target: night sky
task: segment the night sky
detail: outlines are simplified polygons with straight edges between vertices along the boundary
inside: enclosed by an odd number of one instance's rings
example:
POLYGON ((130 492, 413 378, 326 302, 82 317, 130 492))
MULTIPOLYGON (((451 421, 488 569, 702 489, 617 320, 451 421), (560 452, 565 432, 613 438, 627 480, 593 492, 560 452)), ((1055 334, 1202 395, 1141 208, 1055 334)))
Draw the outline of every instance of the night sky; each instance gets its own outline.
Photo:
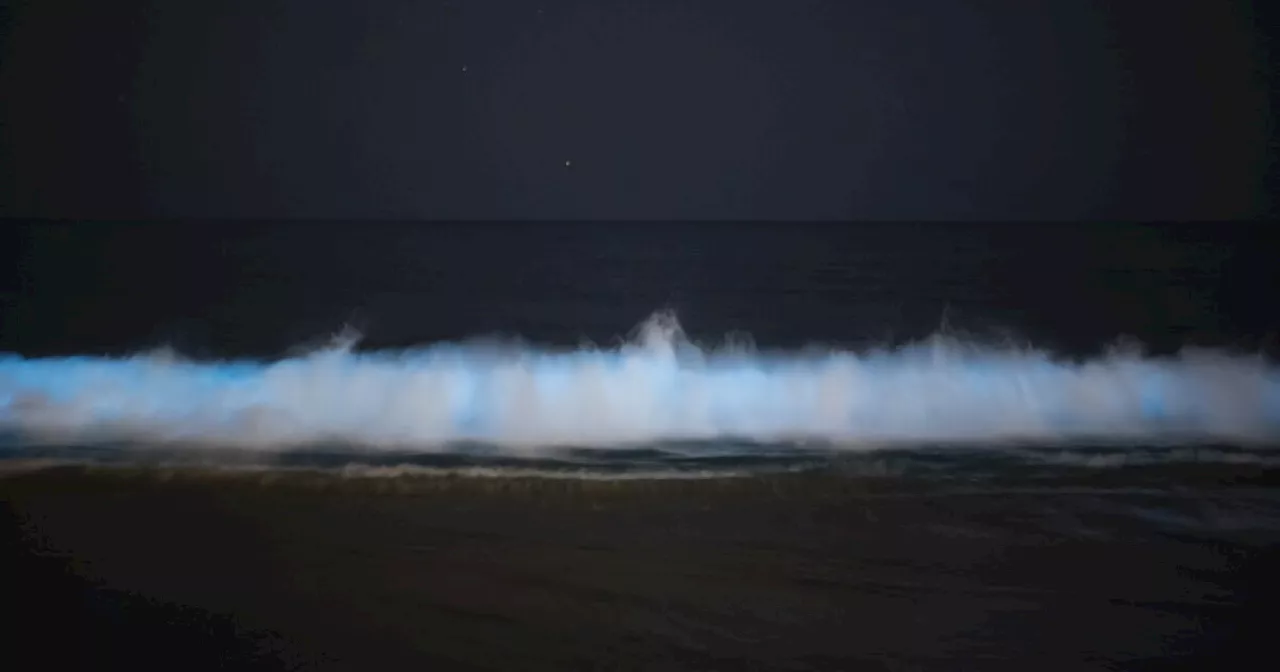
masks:
POLYGON ((1265 216, 1272 211, 1270 75, 1261 18, 1243 1, 822 0, 548 0, 346 1, 0 0, 0 217, 642 219, 1210 219, 1265 216))

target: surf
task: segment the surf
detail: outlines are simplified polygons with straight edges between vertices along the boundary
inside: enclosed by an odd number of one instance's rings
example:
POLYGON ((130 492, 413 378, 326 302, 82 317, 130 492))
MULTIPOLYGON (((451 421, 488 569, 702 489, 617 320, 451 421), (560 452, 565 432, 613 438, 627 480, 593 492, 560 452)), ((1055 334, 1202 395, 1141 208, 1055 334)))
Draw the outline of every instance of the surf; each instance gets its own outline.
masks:
POLYGON ((969 445, 1115 443, 1273 443, 1280 435, 1280 369, 1263 357, 1216 350, 1187 350, 1175 356, 1150 357, 1129 349, 1086 360, 1070 360, 1036 348, 981 345, 942 335, 896 349, 763 352, 742 344, 712 349, 689 342, 673 313, 657 313, 615 347, 557 350, 527 345, 444 343, 397 351, 360 352, 351 333, 316 351, 268 361, 198 361, 167 352, 121 357, 26 358, 17 354, 0 355, 0 431, 22 444, 70 442, 86 444, 122 442, 278 451, 333 441, 372 449, 442 451, 462 443, 479 443, 517 454, 551 447, 613 448, 676 441, 742 440, 763 443, 816 443, 844 450, 917 443, 969 445))

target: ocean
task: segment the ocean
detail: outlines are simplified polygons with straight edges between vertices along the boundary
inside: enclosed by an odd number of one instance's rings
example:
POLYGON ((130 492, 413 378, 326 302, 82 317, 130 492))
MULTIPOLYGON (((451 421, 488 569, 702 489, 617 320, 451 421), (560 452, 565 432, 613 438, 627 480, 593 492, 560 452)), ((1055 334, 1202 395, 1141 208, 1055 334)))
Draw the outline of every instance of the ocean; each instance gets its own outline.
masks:
POLYGON ((1264 224, 810 224, 760 223, 12 222, 5 228, 0 345, 0 499, 5 517, 6 606, 21 625, 7 643, 73 666, 146 663, 190 669, 941 669, 1254 669, 1266 658, 1265 614, 1280 594, 1272 569, 1280 559, 1280 368, 1277 364, 1276 247, 1264 224))

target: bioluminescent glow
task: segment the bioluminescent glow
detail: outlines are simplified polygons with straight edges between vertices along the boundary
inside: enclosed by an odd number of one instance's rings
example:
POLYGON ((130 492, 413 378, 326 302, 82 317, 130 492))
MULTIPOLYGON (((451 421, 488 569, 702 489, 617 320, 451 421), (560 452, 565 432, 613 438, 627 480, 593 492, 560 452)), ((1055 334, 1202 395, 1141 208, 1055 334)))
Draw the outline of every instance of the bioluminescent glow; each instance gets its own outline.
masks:
POLYGON ((0 430, 27 440, 172 442, 272 449, 327 442, 423 451, 471 441, 518 449, 546 446, 614 446, 660 441, 732 438, 762 441, 818 440, 849 448, 905 442, 973 443, 1003 441, 1061 443, 1085 440, 1164 441, 1271 441, 1280 436, 1280 370, 1263 359, 1212 351, 1189 352, 1166 359, 1121 353, 1083 362, 1066 362, 1037 350, 970 346, 943 338, 891 351, 774 354, 704 351, 685 341, 673 317, 659 314, 643 325, 635 341, 611 350, 556 351, 443 344, 402 352, 356 353, 347 344, 299 357, 269 362, 201 362, 147 355, 117 359, 86 357, 28 359, 12 355, 0 357, 0 430))

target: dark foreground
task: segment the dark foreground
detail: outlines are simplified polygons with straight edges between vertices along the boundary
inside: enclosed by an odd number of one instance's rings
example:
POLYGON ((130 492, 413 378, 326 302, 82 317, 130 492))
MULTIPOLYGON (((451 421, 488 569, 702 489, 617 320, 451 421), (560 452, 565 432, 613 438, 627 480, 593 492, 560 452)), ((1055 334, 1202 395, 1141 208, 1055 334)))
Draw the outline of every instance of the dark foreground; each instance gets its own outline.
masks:
POLYGON ((589 669, 792 670, 1269 669, 1272 606, 1280 602, 1280 493, 1271 474, 1245 469, 1164 488, 1101 480, 1044 483, 924 484, 813 474, 718 480, 613 482, 457 477, 343 478, 335 475, 59 468, 0 478, 2 583, 6 669, 25 659, 44 669, 162 665, 164 669, 589 669))

